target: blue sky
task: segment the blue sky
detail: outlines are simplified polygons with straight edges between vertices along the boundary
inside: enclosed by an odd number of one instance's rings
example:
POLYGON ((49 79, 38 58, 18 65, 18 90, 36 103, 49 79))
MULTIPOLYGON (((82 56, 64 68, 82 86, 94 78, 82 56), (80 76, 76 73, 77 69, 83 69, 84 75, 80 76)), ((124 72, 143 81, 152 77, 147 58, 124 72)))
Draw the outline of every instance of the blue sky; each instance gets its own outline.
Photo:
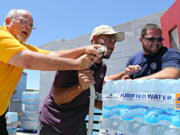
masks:
MULTIPOLYGON (((9 0, 5 1, 1 1, 0 16, 0 24, 3 25, 6 16, 9 10, 16 8, 26 9, 30 11, 33 15, 34 19, 34 25, 38 28, 33 31, 31 36, 27 42, 28 43, 33 45, 38 46, 48 43, 61 38, 68 39, 72 39, 84 35, 91 33, 92 29, 98 25, 104 24, 111 25, 111 26, 123 23, 152 14, 158 12, 167 10, 176 0, 9 0)), ((27 88, 39 89, 39 71, 33 71, 25 70, 28 74, 27 88)))

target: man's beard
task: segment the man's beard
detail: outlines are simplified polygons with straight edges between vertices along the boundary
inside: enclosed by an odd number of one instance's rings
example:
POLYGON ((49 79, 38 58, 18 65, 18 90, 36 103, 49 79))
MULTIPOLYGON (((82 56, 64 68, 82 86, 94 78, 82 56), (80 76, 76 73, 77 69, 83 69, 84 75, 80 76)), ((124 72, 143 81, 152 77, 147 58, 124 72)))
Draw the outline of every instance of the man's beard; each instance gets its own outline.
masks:
POLYGON ((156 44, 157 48, 157 51, 153 52, 155 51, 152 51, 150 47, 146 47, 146 45, 144 45, 142 46, 144 51, 147 55, 156 55, 162 47, 162 45, 156 44))
POLYGON ((113 51, 114 50, 110 49, 112 51, 108 54, 102 56, 104 57, 101 58, 108 59, 111 57, 113 51))
POLYGON ((27 41, 27 37, 26 39, 24 38, 19 34, 18 33, 16 38, 21 42, 24 43, 27 41))
POLYGON ((109 59, 111 57, 111 53, 110 55, 103 56, 104 59, 109 59))

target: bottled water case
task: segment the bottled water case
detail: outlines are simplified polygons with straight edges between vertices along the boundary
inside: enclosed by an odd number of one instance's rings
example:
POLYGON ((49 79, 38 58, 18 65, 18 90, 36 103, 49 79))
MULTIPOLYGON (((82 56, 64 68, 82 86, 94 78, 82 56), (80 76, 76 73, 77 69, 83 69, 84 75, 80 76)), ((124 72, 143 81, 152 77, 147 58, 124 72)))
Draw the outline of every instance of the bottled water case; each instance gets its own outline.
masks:
POLYGON ((180 80, 175 80, 171 79, 159 80, 154 79, 150 80, 127 80, 111 81, 105 84, 102 97, 103 99, 102 122, 100 132, 101 135, 180 135, 180 80))

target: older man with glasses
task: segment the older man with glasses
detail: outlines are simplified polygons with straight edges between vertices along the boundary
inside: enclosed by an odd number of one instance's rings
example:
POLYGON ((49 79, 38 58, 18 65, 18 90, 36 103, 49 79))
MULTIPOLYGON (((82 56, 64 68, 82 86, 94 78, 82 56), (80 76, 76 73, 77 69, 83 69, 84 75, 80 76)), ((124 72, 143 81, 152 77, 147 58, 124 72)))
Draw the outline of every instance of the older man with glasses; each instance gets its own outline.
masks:
MULTIPOLYGON (((149 24, 145 25, 141 32, 140 42, 141 42, 143 50, 139 52, 130 58, 127 63, 127 67, 130 69, 132 74, 128 74, 128 76, 132 79, 138 78, 139 79, 175 79, 180 78, 180 53, 175 50, 176 49, 168 48, 164 47, 162 41, 163 41, 162 32, 161 28, 158 25, 154 24, 149 24)), ((112 75, 106 77, 106 80, 115 80, 122 79, 122 73, 123 72, 112 75)))
POLYGON ((88 46, 77 48, 72 50, 60 51, 56 51, 52 52, 40 49, 31 45, 26 44, 25 42, 29 37, 34 27, 33 22, 33 18, 30 12, 26 10, 20 9, 12 9, 8 14, 5 21, 5 25, 0 27, 0 135, 7 135, 6 123, 5 114, 10 102, 10 98, 13 93, 20 78, 24 68, 36 70, 81 70, 90 68, 93 63, 93 59, 99 56, 97 49, 103 46, 99 45, 88 46))

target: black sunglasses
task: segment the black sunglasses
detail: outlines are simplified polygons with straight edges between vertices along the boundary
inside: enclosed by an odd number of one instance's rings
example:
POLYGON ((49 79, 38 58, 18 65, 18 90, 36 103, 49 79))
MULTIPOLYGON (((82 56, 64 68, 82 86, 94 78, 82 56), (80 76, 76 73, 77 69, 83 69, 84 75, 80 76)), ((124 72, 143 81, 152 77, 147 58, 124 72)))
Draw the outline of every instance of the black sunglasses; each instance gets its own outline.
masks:
POLYGON ((142 37, 145 39, 151 42, 156 42, 154 41, 161 42, 164 40, 162 37, 157 38, 153 37, 149 38, 142 37))

